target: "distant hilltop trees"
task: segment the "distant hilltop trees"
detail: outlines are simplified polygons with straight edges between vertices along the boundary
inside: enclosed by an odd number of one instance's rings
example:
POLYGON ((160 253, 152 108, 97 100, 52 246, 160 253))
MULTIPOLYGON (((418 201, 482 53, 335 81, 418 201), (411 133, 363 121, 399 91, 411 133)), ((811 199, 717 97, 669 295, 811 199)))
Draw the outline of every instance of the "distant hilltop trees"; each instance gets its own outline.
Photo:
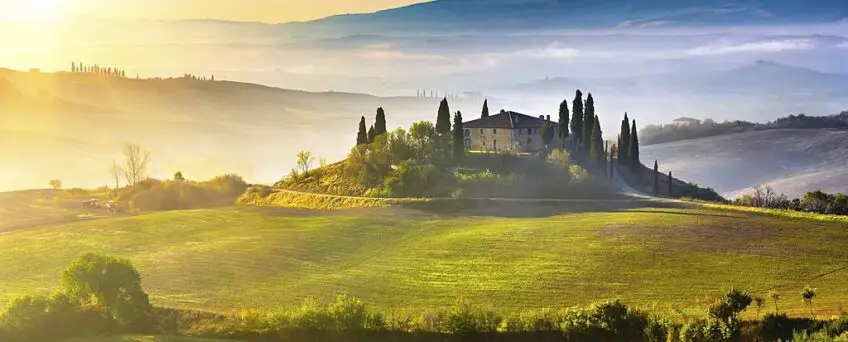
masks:
MULTIPOLYGON (((106 67, 95 64, 87 65, 81 62, 72 62, 71 67, 71 72, 77 74, 87 74, 118 78, 127 78, 125 70, 114 67, 106 67)), ((144 79, 153 80, 166 80, 183 79, 197 81, 214 81, 216 80, 214 75, 206 76, 200 76, 189 73, 185 73, 182 77, 170 77, 166 78, 160 77, 150 77, 144 79)), ((141 79, 137 74, 135 79, 141 79)))
POLYGON ((102 76, 111 77, 126 78, 125 70, 120 69, 113 67, 104 67, 97 64, 87 65, 81 62, 72 62, 71 69, 71 73, 78 73, 98 75, 102 76))

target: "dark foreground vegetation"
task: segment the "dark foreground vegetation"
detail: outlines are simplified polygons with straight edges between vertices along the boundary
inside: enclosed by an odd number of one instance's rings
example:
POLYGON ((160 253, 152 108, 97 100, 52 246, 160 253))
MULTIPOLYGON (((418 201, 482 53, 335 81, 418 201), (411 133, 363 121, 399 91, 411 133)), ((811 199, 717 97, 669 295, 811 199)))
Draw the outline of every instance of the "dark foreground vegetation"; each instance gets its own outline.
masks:
POLYGON ((783 129, 824 129, 828 128, 839 129, 848 128, 848 111, 844 111, 838 114, 827 116, 808 116, 803 114, 786 116, 765 124, 742 121, 729 121, 718 123, 708 119, 700 122, 686 125, 648 125, 639 131, 645 145, 656 144, 691 139, 702 138, 749 131, 783 129))
MULTIPOLYGON (((614 300, 558 310, 543 310, 505 315, 461 299, 451 308, 416 313, 397 310, 382 312, 370 311, 362 301, 344 294, 325 304, 309 298, 297 306, 264 311, 241 311, 228 315, 154 308, 142 288, 139 274, 128 260, 94 254, 84 254, 62 273, 62 290, 51 296, 25 296, 12 301, 0 316, 0 341, 54 341, 68 338, 113 334, 175 334, 256 341, 608 341, 719 341, 754 340, 841 341, 848 337, 848 315, 834 320, 819 320, 812 318, 791 318, 778 312, 779 293, 772 292, 775 311, 756 321, 741 321, 740 314, 754 306, 758 316, 766 303, 765 299, 751 297, 747 292, 733 289, 715 299, 709 308, 709 317, 689 318, 682 322, 656 316, 614 300)), ((801 294, 813 313, 814 289, 806 288, 801 294)))

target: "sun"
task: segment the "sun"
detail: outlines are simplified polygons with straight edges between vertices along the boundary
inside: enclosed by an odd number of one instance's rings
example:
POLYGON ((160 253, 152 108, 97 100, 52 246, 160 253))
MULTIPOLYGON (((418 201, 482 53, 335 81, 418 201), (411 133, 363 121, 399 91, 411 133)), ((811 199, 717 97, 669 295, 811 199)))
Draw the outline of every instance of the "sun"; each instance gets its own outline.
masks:
POLYGON ((69 0, 27 0, 19 2, 19 9, 17 15, 19 20, 32 22, 49 22, 60 18, 64 13, 68 5, 69 0))

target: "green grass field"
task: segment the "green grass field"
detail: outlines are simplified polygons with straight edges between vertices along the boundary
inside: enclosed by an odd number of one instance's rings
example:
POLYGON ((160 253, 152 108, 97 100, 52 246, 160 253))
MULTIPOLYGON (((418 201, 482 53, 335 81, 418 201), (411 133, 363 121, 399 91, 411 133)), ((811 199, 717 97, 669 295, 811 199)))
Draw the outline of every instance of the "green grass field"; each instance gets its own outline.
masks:
POLYGON ((226 340, 208 339, 188 337, 157 336, 156 336, 113 336, 109 337, 88 337, 84 338, 67 340, 66 342, 220 342, 235 341, 233 340, 226 340))
POLYGON ((501 203, 494 207, 438 212, 396 208, 325 212, 291 209, 227 208, 157 213, 127 217, 72 222, 11 231, 0 236, 0 304, 22 294, 47 293, 58 288, 60 271, 80 253, 91 251, 130 257, 142 274, 145 287, 156 305, 224 312, 240 308, 268 308, 295 303, 310 295, 327 301, 341 291, 355 295, 373 308, 418 310, 451 306, 460 295, 505 313, 545 307, 554 308, 619 297, 630 304, 664 313, 701 314, 711 297, 735 285, 764 296, 769 289, 777 288, 784 294, 779 308, 801 316, 807 312, 799 293, 806 284, 819 289, 813 305, 819 314, 834 314, 848 306, 848 269, 817 277, 848 265, 848 232, 845 223, 799 219, 745 212, 687 208, 622 208, 571 204, 535 204, 501 203))

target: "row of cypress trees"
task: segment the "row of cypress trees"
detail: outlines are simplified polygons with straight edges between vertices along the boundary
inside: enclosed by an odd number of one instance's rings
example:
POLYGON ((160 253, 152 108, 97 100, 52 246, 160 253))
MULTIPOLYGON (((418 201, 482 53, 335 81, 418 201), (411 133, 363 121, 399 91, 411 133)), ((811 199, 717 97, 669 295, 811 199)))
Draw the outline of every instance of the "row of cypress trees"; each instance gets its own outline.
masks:
POLYGON ((373 142, 376 137, 387 132, 386 119, 384 109, 381 107, 378 107, 375 119, 375 124, 366 130, 366 121, 364 116, 362 116, 359 125, 356 142, 357 145, 367 144, 373 142))

